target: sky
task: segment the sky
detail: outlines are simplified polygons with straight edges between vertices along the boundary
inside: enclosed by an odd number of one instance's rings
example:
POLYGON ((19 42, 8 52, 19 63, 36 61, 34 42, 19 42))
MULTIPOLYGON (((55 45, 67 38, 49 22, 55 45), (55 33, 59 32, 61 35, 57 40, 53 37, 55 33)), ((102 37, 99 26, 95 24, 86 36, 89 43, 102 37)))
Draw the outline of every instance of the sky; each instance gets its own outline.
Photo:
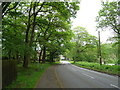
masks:
MULTIPOLYGON (((97 37, 98 37, 98 31, 96 31, 96 25, 97 23, 95 21, 97 15, 98 17, 98 11, 102 8, 101 4, 101 0, 81 0, 80 7, 80 9, 77 13, 76 18, 72 20, 73 24, 72 22, 72 28, 77 27, 75 26, 80 26, 85 27, 88 32, 93 35, 97 37)), ((112 30, 105 30, 107 31, 102 31, 101 34, 101 41, 102 43, 106 43, 106 41, 109 37, 113 36, 113 32, 110 31, 112 30)))

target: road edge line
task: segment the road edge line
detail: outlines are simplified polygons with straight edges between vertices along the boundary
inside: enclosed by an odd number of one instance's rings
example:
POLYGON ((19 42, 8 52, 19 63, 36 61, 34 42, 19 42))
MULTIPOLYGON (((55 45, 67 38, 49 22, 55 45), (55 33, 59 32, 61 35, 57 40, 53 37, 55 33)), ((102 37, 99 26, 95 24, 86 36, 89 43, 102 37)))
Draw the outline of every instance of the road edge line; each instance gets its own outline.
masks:
POLYGON ((116 88, 120 89, 120 87, 116 86, 117 85, 110 84, 111 86, 116 88))

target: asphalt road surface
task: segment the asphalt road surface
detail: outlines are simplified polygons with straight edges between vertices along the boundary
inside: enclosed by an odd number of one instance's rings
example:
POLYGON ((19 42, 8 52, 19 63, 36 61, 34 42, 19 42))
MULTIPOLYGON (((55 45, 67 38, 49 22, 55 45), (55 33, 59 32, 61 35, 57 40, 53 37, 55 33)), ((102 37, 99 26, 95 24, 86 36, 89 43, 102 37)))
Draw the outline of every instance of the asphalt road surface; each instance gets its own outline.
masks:
POLYGON ((66 61, 62 61, 60 65, 56 65, 48 69, 50 70, 46 71, 46 74, 44 74, 40 84, 38 84, 37 88, 113 88, 120 89, 118 83, 118 77, 116 76, 106 74, 90 70, 78 67, 74 65, 73 65, 66 61))

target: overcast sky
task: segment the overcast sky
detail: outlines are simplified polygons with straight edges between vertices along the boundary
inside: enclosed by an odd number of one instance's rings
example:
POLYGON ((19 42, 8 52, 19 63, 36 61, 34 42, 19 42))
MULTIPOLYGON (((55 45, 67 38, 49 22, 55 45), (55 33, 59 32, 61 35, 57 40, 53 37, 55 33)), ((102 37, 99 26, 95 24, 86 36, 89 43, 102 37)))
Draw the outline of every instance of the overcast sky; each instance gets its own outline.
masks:
MULTIPOLYGON (((81 26, 86 28, 86 29, 89 33, 98 37, 98 32, 96 30, 96 24, 95 19, 98 14, 98 12, 101 8, 101 0, 81 0, 80 6, 80 10, 78 11, 77 16, 76 18, 71 21, 73 21, 72 26, 73 24, 72 28, 76 27, 77 26, 81 26)), ((114 35, 113 34, 113 33, 109 31, 111 30, 106 30, 108 31, 102 31, 101 34, 101 42, 104 43, 105 43, 108 38, 114 35)))

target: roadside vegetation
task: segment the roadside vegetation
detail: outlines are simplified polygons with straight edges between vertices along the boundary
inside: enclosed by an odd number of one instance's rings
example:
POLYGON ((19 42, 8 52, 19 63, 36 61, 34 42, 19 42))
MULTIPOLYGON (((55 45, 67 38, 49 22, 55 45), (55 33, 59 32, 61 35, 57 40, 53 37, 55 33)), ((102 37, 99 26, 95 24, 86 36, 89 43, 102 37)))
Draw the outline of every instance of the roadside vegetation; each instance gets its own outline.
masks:
POLYGON ((118 6, 117 2, 103 2, 102 4, 103 8, 99 12, 99 14, 96 19, 97 23, 98 23, 97 28, 105 30, 107 27, 114 31, 114 37, 109 38, 110 43, 101 43, 99 34, 99 38, 93 35, 89 34, 85 28, 81 26, 77 26, 71 29, 72 25, 71 20, 76 17, 76 14, 79 9, 80 2, 4 2, 1 4, 2 8, 2 57, 4 64, 4 71, 3 75, 5 75, 3 81, 7 82, 7 79, 10 83, 5 84, 5 87, 12 88, 33 88, 39 78, 45 70, 55 62, 60 60, 60 55, 64 56, 66 60, 73 60, 75 65, 79 65, 78 66, 96 70, 114 74, 117 74, 118 70, 118 66, 109 66, 104 64, 110 63, 115 64, 120 64, 120 29, 118 21, 119 10, 115 10, 119 7, 118 6), (9 73, 12 77, 16 76, 11 81, 9 78, 9 73), (13 60, 16 60, 16 63, 12 63, 13 60), (7 84, 11 84, 8 87, 7 84), (17 70, 18 72, 13 72, 17 70), (17 69, 16 68, 17 65, 17 69))
POLYGON ((101 3, 102 7, 98 14, 98 15, 96 18, 97 25, 96 26, 98 30, 98 38, 88 33, 86 29, 83 27, 78 26, 78 27, 73 28, 74 32, 74 36, 71 41, 71 48, 65 52, 64 56, 66 57, 66 60, 71 60, 75 63, 72 63, 78 66, 103 72, 111 74, 118 75, 120 74, 120 38, 120 23, 117 21, 119 21, 117 17, 119 16, 119 9, 118 11, 119 5, 120 3, 116 1, 111 2, 107 1, 101 3), (100 32, 105 30, 110 30, 112 31, 114 36, 109 38, 106 43, 102 43, 101 41, 101 37, 100 32), (108 65, 106 64, 115 64, 113 65, 108 65), (114 22, 114 26, 113 24, 114 22))
POLYGON ((22 66, 22 64, 18 64, 17 67, 17 73, 18 71, 17 75, 17 79, 13 81, 13 82, 9 85, 4 88, 34 88, 37 83, 37 82, 40 78, 43 73, 44 73, 46 69, 52 65, 53 64, 46 63, 46 64, 32 63, 31 63, 29 67, 30 68, 24 69, 22 66))
POLYGON ((120 71, 120 66, 118 65, 102 65, 102 66, 98 63, 84 62, 80 62, 80 61, 75 63, 72 61, 71 60, 71 64, 73 64, 83 68, 85 68, 93 70, 100 72, 101 72, 114 75, 118 75, 119 77, 120 71))
POLYGON ((99 46, 99 39, 96 37, 88 33, 86 29, 83 27, 77 26, 79 27, 76 27, 72 30, 74 30, 74 34, 75 34, 73 38, 72 39, 71 45, 69 46, 72 46, 68 49, 66 51, 64 54, 65 58, 66 56, 66 60, 69 59, 67 60, 72 60, 75 62, 73 63, 81 61, 87 62, 98 63, 102 65, 103 64, 118 64, 118 44, 116 38, 111 38, 107 40, 111 43, 101 43, 101 41, 99 46), (101 56, 100 54, 101 51, 101 56), (100 61, 101 58, 101 63, 100 61))
POLYGON ((53 63, 60 60, 59 54, 60 55, 61 55, 69 48, 69 44, 71 39, 73 35, 73 33, 71 29, 71 18, 75 18, 76 14, 79 9, 79 2, 2 2, 1 7, 2 5, 2 59, 4 63, 3 73, 2 73, 4 77, 3 80, 4 84, 3 89, 4 87, 15 88, 33 88, 36 82, 45 70, 50 65, 46 63, 53 63), (14 67, 11 66, 13 66, 12 62, 14 59, 18 63, 14 63, 14 67), (11 78, 10 80, 10 77, 14 77, 13 79, 11 78), (16 81, 12 82, 12 81, 16 79, 16 81), (14 71, 18 71, 16 72, 14 74, 14 71), (17 70, 16 66, 18 66, 17 70), (10 74, 11 76, 8 75, 10 74))

